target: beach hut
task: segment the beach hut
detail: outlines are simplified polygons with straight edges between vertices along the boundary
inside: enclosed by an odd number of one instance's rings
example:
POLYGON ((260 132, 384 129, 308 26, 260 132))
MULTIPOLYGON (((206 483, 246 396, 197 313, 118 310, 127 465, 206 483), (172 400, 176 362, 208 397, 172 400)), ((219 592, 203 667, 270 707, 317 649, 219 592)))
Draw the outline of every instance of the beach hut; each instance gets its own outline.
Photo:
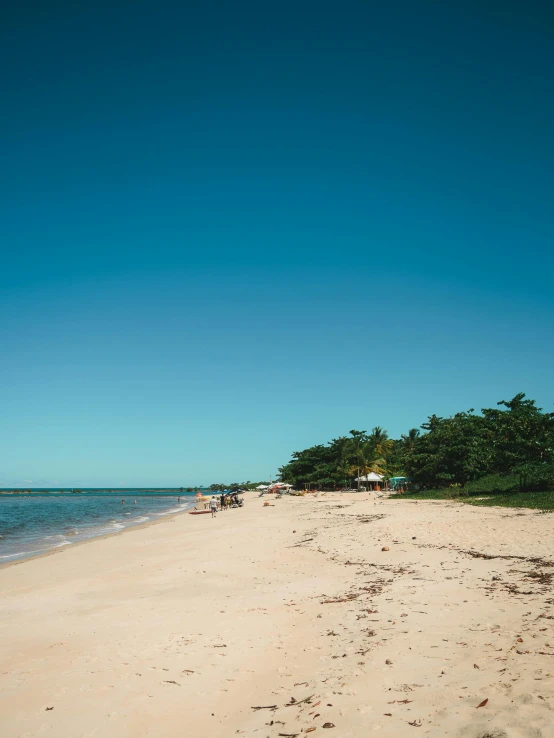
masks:
POLYGON ((372 489, 380 488, 381 484, 383 480, 383 476, 378 474, 374 472, 370 472, 366 475, 358 477, 355 481, 364 483, 364 486, 368 486, 372 489))

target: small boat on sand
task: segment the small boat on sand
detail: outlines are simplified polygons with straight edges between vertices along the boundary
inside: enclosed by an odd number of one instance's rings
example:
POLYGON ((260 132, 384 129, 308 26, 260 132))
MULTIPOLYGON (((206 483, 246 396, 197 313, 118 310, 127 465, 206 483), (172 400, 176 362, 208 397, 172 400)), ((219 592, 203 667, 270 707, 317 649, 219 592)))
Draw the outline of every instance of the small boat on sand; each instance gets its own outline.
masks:
POLYGON ((207 510, 197 510, 189 511, 189 514, 193 515, 208 514, 211 512, 209 509, 205 509, 207 510))

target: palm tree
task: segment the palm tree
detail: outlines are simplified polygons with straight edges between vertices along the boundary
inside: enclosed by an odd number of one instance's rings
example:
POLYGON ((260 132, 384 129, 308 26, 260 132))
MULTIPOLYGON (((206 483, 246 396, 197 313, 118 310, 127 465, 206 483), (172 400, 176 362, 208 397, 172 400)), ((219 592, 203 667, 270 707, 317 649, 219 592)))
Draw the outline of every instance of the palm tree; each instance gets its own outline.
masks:
POLYGON ((358 489, 360 489, 360 478, 373 470, 373 462, 374 456, 372 443, 366 439, 360 438, 356 438, 352 448, 353 459, 355 463, 350 466, 350 473, 356 473, 358 481, 358 489))
POLYGON ((372 459, 370 465, 373 472, 385 477, 388 473, 388 460, 392 452, 394 446, 394 442, 388 438, 388 433, 382 428, 377 426, 373 428, 369 438, 369 442, 372 448, 372 459))
POLYGON ((376 452, 379 447, 384 447, 384 443, 385 445, 388 440, 388 432, 379 426, 375 426, 372 430, 369 436, 369 440, 373 445, 376 452))
POLYGON ((358 481, 358 490, 360 487, 360 477, 372 472, 385 477, 388 473, 389 459, 394 447, 394 443, 383 428, 375 426, 369 435, 364 431, 350 431, 352 438, 348 441, 347 451, 351 473, 357 473, 358 481))
POLYGON ((360 469, 363 465, 365 460, 364 447, 367 441, 367 435, 365 431, 361 431, 351 430, 350 433, 352 437, 349 441, 348 446, 348 455, 351 461, 350 473, 357 473, 358 481, 358 491, 360 487, 360 469))
POLYGON ((369 440, 362 444, 359 450, 359 456, 362 476, 365 476, 374 470, 374 450, 373 443, 369 440))
POLYGON ((413 428, 409 430, 408 434, 402 434, 401 438, 406 450, 406 451, 410 453, 414 451, 416 441, 420 435, 419 429, 413 428))

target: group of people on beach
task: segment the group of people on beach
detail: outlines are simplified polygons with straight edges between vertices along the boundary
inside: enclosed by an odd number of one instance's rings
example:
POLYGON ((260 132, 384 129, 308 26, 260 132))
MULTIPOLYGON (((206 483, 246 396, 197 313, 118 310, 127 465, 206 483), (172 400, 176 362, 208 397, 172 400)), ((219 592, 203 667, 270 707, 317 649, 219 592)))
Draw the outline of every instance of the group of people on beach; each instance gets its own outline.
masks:
POLYGON ((229 495, 222 494, 219 498, 215 495, 211 498, 209 506, 213 518, 216 514, 218 510, 225 510, 234 506, 238 507, 242 506, 242 500, 240 500, 237 493, 229 495))

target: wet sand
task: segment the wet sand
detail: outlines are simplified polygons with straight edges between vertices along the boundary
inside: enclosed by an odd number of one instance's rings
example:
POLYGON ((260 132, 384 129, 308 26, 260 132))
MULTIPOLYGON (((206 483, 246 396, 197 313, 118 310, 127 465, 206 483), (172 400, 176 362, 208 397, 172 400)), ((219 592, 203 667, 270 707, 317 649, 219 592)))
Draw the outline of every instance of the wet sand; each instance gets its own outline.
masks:
POLYGON ((258 497, 248 496, 245 509, 200 516, 181 515, 4 568, 0 572, 0 708, 2 737, 93 738, 268 736, 320 734, 343 738, 373 735, 486 738, 554 736, 554 519, 549 514, 500 508, 477 508, 455 503, 381 500, 367 494, 330 495, 280 499, 267 508, 258 497))

